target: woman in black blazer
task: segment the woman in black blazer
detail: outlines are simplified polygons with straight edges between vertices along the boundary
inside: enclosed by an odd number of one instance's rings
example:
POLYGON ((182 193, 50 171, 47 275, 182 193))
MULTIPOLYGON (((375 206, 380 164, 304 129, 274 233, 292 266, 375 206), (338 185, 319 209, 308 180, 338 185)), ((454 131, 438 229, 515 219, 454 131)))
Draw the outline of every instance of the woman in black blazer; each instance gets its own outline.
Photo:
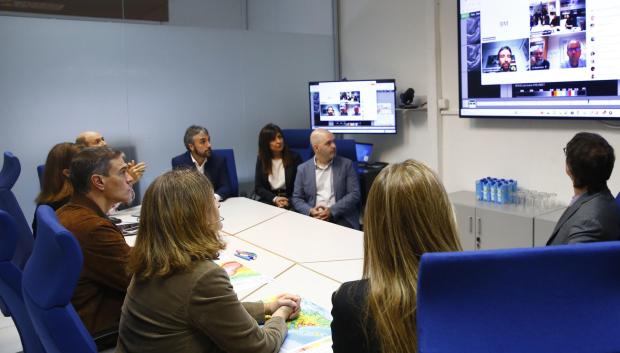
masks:
POLYGON ((290 204, 289 200, 292 194, 298 165, 302 163, 300 156, 289 149, 284 140, 282 131, 277 125, 270 123, 263 127, 259 134, 259 150, 256 164, 255 177, 255 192, 260 198, 262 202, 284 208, 289 208, 290 204))
POLYGON ((455 251, 461 250, 451 205, 441 182, 427 166, 414 160, 408 160, 402 163, 390 165, 381 171, 373 183, 368 196, 364 218, 364 259, 362 280, 344 283, 332 296, 332 327, 333 353, 351 352, 417 353, 416 316, 416 291, 421 255, 426 252, 455 251))

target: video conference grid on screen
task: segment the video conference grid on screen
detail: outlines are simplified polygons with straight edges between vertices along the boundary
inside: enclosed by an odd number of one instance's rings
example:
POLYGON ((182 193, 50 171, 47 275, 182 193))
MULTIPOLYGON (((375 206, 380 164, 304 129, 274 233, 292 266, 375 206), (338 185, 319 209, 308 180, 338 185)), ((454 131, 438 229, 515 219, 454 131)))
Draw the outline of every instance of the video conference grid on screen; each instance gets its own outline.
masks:
POLYGON ((312 129, 321 127, 329 130, 334 133, 374 133, 383 134, 396 133, 395 106, 395 79, 383 80, 337 81, 315 82, 309 82, 310 106, 310 116, 312 129))
POLYGON ((459 0, 460 111, 461 116, 565 118, 570 119, 620 119, 620 37, 617 30, 620 19, 620 2, 608 0, 525 0, 500 1, 493 0, 459 0))

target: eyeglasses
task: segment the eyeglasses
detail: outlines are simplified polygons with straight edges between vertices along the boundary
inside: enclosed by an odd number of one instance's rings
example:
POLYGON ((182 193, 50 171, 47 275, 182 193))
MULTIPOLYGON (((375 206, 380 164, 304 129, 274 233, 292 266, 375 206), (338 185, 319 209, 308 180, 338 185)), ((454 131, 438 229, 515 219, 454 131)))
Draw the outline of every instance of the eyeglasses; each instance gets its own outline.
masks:
POLYGON ((574 52, 581 51, 581 48, 567 48, 567 51, 570 52, 574 52))

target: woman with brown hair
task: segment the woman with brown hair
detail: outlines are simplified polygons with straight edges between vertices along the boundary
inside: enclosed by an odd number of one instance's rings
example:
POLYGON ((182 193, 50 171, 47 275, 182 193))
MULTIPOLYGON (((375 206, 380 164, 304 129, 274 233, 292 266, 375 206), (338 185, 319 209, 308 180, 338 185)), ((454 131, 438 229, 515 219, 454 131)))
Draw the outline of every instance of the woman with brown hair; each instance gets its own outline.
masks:
POLYGON ((333 310, 332 335, 334 352, 363 352, 408 353, 417 352, 416 319, 416 292, 421 255, 427 252, 456 251, 461 250, 451 205, 441 183, 433 172, 422 163, 412 160, 408 160, 402 163, 391 165, 381 171, 373 183, 368 196, 364 218, 364 260, 362 280, 344 283, 332 296, 333 310))
MULTIPOLYGON (((43 180, 40 193, 35 200, 37 207, 41 205, 47 205, 56 210, 68 202, 73 193, 73 189, 69 179, 69 170, 73 157, 82 149, 74 143, 66 142, 56 144, 49 152, 44 167, 43 180)), ((32 226, 33 233, 36 233, 36 218, 35 216, 32 226)))
POLYGON ((255 173, 255 193, 260 197, 260 201, 279 207, 290 208, 289 200, 292 195, 297 168, 302 162, 301 157, 295 152, 290 150, 286 144, 283 137, 282 131, 277 125, 270 123, 263 127, 259 134, 259 149, 255 173))
POLYGON ((214 262, 225 245, 219 235, 221 227, 218 209, 219 205, 215 199, 212 185, 204 175, 193 170, 181 169, 168 172, 155 179, 146 191, 141 209, 139 229, 135 245, 130 256, 129 269, 133 276, 126 295, 121 316, 117 352, 277 352, 285 338, 287 330, 285 320, 298 316, 300 297, 284 293, 273 302, 240 303, 237 298, 226 272, 214 262), (267 315, 271 315, 271 319, 265 322, 267 315), (264 322, 262 329, 257 325, 264 322))

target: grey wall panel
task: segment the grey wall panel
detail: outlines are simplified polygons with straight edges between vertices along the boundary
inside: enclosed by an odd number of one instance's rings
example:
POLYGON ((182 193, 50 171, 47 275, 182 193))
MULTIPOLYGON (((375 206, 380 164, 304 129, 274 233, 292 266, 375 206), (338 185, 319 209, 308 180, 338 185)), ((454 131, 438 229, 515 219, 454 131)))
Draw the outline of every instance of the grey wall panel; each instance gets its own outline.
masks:
POLYGON ((32 217, 38 186, 35 166, 43 163, 51 146, 57 142, 70 141, 81 131, 89 129, 101 131, 111 145, 135 145, 137 159, 148 162, 148 170, 141 183, 142 192, 156 176, 169 169, 171 157, 184 151, 182 135, 187 126, 195 123, 205 125, 212 133, 214 148, 235 148, 240 182, 249 182, 253 177, 258 129, 270 120, 288 128, 308 126, 307 82, 311 80, 331 79, 333 75, 332 36, 277 33, 268 33, 188 27, 9 17, 0 17, 0 45, 3 49, 0 70, 0 151, 11 150, 22 160, 22 175, 16 187, 16 193, 27 217, 32 217))

